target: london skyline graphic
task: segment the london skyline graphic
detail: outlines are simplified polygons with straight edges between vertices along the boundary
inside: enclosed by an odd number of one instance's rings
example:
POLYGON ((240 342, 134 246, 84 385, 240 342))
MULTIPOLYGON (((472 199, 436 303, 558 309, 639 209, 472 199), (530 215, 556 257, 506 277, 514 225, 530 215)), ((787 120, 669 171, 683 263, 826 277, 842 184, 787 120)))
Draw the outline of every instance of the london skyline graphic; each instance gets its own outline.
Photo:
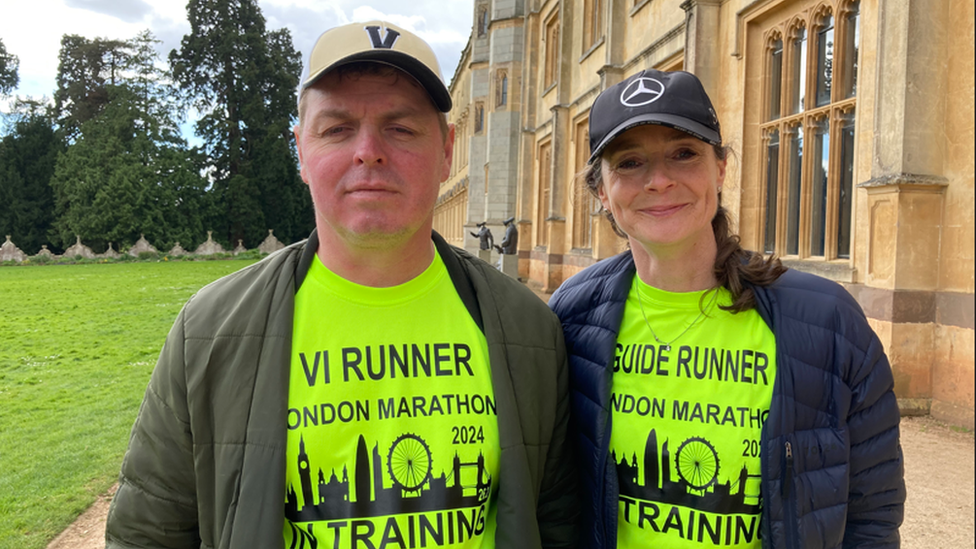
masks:
POLYGON ((668 438, 658 447, 656 430, 651 428, 645 443, 642 472, 634 451, 629 464, 626 455, 622 455, 619 462, 615 451, 610 454, 616 466, 621 495, 637 499, 691 507, 701 511, 723 514, 756 514, 760 512, 761 503, 757 480, 760 476, 749 473, 744 463, 734 483, 731 477, 726 477, 724 482, 719 479, 721 468, 718 454, 710 442, 700 437, 687 438, 678 448, 673 459, 676 475, 672 477, 672 459, 668 438), (755 493, 750 493, 746 490, 751 483, 757 486, 755 493))
POLYGON ((482 451, 473 462, 463 462, 457 451, 451 461, 450 475, 442 468, 438 477, 433 474, 433 455, 426 441, 416 434, 404 433, 394 440, 384 458, 380 454, 378 441, 369 452, 364 435, 359 436, 350 485, 349 464, 342 466, 342 478, 338 477, 334 467, 327 480, 322 468, 318 467, 316 488, 313 492, 311 461, 302 435, 297 458, 301 497, 290 482, 286 496, 285 517, 292 522, 305 522, 374 517, 476 507, 486 502, 490 494, 492 479, 485 466, 485 459, 482 451))

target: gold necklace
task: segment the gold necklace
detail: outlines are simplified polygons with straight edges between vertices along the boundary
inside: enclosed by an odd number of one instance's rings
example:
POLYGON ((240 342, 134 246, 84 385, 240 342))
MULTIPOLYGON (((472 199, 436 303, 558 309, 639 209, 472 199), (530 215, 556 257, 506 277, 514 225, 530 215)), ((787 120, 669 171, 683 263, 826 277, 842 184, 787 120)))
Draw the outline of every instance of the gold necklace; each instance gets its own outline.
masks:
POLYGON ((706 312, 716 302, 719 291, 718 288, 713 288, 713 296, 709 304, 704 307, 696 318, 677 336, 670 341, 665 341, 659 338, 650 324, 643 308, 643 299, 637 279, 638 277, 635 273, 634 280, 634 286, 643 318, 655 341, 663 345, 665 350, 671 352, 671 345, 686 333, 699 322, 706 312))

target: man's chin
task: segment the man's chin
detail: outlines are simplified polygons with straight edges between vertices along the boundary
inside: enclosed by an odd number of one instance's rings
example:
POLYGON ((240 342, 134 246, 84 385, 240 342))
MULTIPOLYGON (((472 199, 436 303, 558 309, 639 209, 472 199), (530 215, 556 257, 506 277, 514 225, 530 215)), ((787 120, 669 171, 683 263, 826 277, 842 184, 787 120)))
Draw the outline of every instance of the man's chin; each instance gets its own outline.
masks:
POLYGON ((384 250, 395 248, 405 245, 417 231, 404 228, 396 228, 369 226, 367 227, 356 227, 342 232, 343 239, 358 248, 384 250))

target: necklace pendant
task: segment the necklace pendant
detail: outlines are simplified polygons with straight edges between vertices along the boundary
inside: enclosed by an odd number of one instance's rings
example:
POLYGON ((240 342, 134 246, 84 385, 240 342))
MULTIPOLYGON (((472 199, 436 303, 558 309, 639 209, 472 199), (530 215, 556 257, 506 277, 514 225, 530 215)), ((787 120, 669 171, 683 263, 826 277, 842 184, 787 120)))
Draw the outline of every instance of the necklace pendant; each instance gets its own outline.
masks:
POLYGON ((670 346, 669 344, 664 346, 665 351, 670 352, 671 350, 671 344, 670 346))

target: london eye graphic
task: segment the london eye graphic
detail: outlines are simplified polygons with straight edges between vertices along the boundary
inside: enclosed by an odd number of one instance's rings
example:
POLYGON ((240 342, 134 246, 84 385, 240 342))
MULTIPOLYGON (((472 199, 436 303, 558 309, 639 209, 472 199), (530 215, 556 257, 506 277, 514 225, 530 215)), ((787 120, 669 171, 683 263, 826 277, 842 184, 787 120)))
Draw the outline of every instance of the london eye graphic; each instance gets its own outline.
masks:
POLYGON ((432 463, 432 456, 428 445, 422 438, 414 434, 408 433, 399 436, 391 446, 386 460, 388 472, 395 485, 405 492, 419 492, 424 485, 431 479, 432 463))
POLYGON ((718 477, 719 469, 719 458, 716 450, 708 441, 700 437, 691 437, 683 442, 679 447, 675 458, 678 473, 691 489, 704 490, 715 483, 718 477))

